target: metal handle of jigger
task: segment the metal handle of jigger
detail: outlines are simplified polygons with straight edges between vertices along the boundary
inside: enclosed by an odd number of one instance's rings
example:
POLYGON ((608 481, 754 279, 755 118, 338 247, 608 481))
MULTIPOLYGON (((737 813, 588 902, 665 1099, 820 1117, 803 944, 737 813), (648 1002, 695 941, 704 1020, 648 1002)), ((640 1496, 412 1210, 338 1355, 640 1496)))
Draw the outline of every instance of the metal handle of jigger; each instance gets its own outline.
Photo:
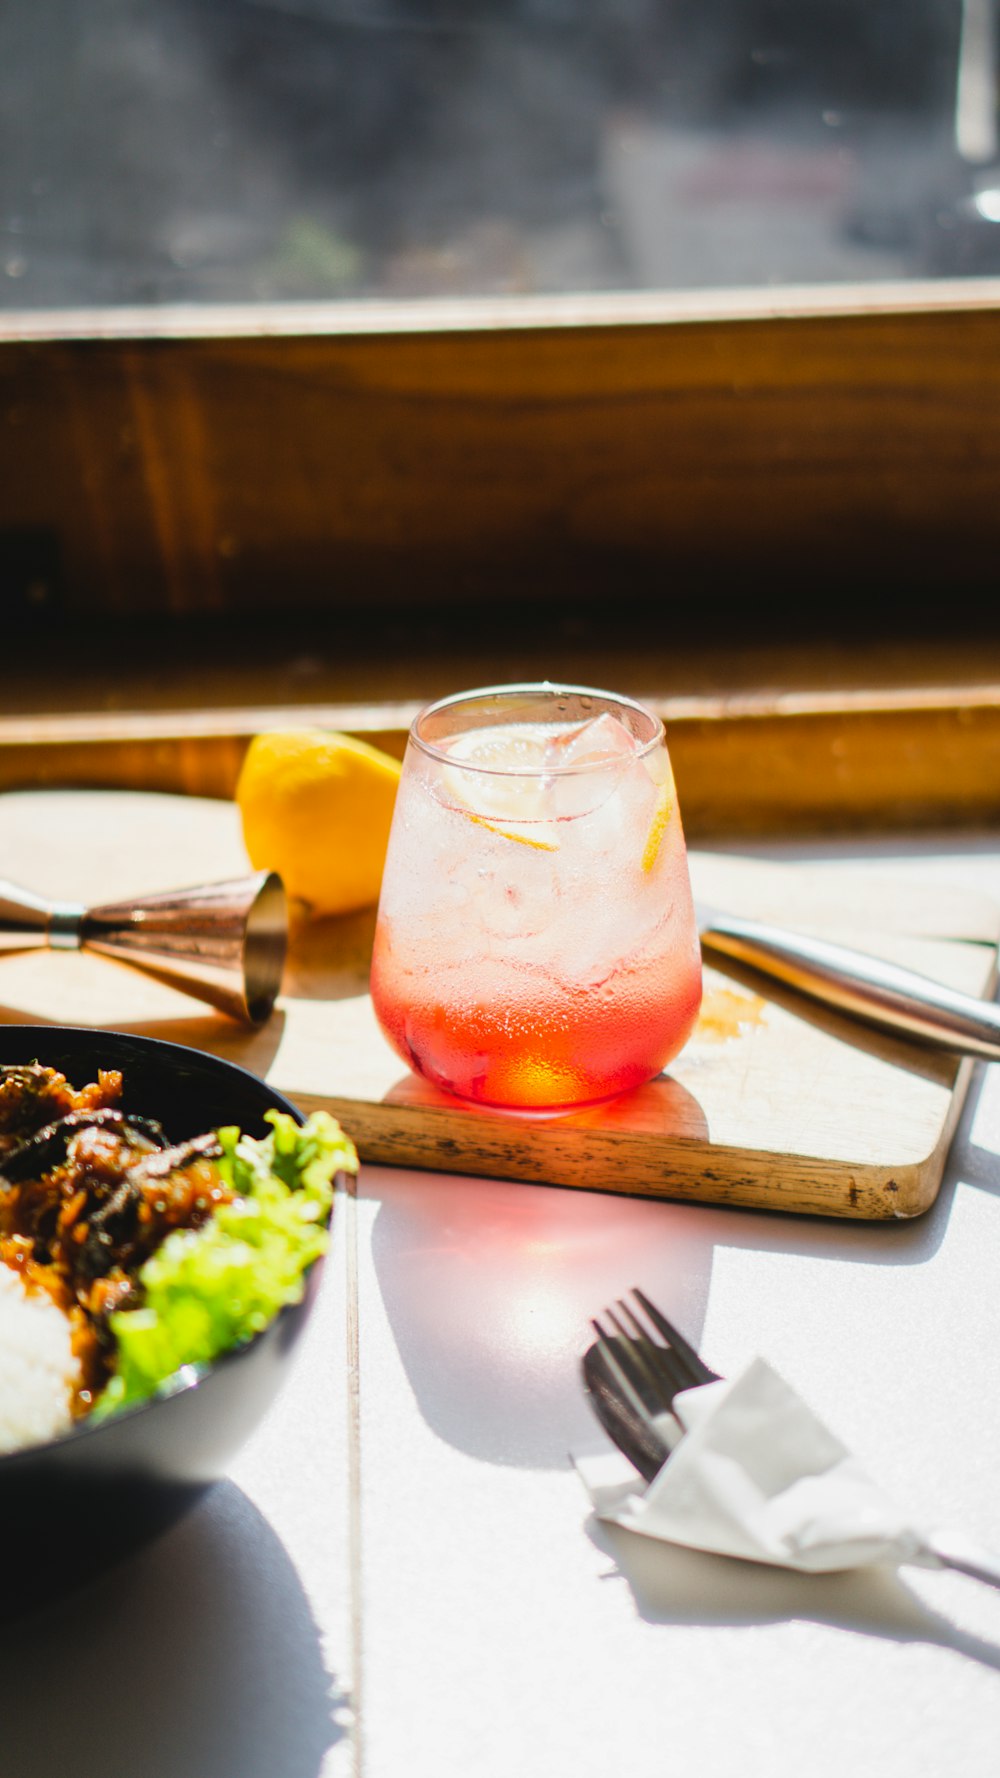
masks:
POLYGON ((131 965, 210 1004, 234 1018, 257 1026, 270 1015, 280 989, 288 941, 287 899, 279 875, 263 871, 248 876, 96 906, 45 899, 9 881, 0 880, 0 955, 37 948, 87 949, 131 965))

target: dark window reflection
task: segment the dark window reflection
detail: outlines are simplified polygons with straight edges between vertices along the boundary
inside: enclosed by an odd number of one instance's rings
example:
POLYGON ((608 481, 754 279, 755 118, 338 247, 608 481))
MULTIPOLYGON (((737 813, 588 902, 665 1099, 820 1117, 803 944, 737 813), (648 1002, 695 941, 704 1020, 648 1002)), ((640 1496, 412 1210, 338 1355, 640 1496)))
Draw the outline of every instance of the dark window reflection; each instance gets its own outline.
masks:
POLYGON ((1000 174, 995 173, 995 0, 474 0, 6 0, 0 12, 0 302, 13 306, 425 296, 785 284, 1000 272, 1000 174))

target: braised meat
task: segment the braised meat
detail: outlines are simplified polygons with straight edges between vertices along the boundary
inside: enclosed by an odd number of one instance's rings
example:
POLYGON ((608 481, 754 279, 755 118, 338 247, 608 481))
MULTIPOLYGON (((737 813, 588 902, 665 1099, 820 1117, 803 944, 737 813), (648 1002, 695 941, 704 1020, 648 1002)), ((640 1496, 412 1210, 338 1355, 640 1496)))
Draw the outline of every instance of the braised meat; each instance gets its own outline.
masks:
POLYGON ((97 1081, 77 1090, 68 1083, 64 1074, 35 1062, 25 1064, 0 1066, 0 1165, 9 1149, 20 1144, 24 1138, 45 1125, 75 1111, 87 1111, 118 1104, 122 1090, 122 1077, 119 1071, 99 1071, 97 1081))
POLYGON ((110 1340, 107 1323, 111 1311, 140 1300, 137 1272, 173 1228, 199 1228, 218 1205, 234 1197, 215 1162, 222 1152, 212 1132, 172 1146, 157 1122, 124 1113, 115 1102, 121 1097, 121 1075, 101 1072, 97 1081, 77 1091, 56 1071, 33 1064, 0 1073, 0 1261, 19 1269, 34 1285, 46 1289, 70 1316, 75 1351, 84 1368, 77 1409, 84 1413, 105 1379, 110 1340))

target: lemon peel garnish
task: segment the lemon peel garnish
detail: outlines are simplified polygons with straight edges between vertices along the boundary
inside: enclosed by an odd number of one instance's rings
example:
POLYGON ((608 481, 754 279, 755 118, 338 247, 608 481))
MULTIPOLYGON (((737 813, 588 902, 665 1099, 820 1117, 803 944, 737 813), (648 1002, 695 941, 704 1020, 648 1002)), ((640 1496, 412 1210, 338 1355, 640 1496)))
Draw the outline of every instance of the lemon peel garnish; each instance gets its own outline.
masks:
POLYGON ((505 838, 538 850, 553 852, 559 850, 557 842, 543 840, 535 837, 516 833, 470 811, 462 809, 458 811, 469 820, 482 827, 505 838))
POLYGON ((641 859, 641 868, 646 873, 650 873, 653 869, 660 851, 662 840, 674 809, 674 792, 672 783, 668 780, 662 787, 656 808, 647 835, 641 859))
POLYGON ((442 770, 442 781, 447 793, 447 805, 487 831, 536 850, 552 852, 559 850, 558 842, 518 830, 527 824, 549 827, 544 780, 544 737, 517 724, 505 730, 471 731, 452 740, 449 762, 442 770), (514 769, 505 769, 513 756, 514 769))

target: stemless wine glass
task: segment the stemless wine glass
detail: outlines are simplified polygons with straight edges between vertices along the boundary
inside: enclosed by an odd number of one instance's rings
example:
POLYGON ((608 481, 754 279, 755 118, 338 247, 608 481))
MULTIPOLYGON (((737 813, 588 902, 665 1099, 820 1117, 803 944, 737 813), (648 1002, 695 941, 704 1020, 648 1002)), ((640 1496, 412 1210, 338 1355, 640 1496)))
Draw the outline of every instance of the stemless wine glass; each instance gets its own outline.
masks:
POLYGON ((486 688, 446 698, 423 709, 410 730, 385 865, 372 964, 373 1005, 385 1035, 405 1063, 436 1085, 469 1101, 522 1110, 552 1110, 606 1100, 654 1077, 681 1049, 692 1029, 701 1001, 701 965, 682 827, 662 723, 653 713, 625 697, 587 688, 541 683, 486 688))

